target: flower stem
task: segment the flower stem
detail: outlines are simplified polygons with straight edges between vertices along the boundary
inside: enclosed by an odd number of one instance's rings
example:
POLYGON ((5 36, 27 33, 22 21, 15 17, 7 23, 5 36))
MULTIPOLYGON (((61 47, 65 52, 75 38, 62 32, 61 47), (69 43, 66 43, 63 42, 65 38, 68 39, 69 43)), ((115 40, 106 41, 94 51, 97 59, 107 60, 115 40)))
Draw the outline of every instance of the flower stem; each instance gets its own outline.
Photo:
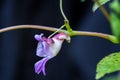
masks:
POLYGON ((48 38, 50 38, 57 33, 63 28, 66 26, 64 25, 62 25, 62 26, 49 36, 48 38))
POLYGON ((102 12, 108 21, 110 22, 110 15, 109 14, 103 5, 100 4, 98 0, 93 0, 99 7, 99 8, 102 12))
POLYGON ((107 34, 95 32, 79 31, 72 31, 72 33, 69 33, 68 31, 61 29, 62 30, 59 29, 45 26, 29 25, 19 25, 17 26, 13 26, 1 29, 0 28, 0 33, 7 32, 8 31, 20 29, 36 29, 43 30, 52 31, 53 32, 58 31, 58 33, 64 32, 65 33, 71 36, 94 36, 106 39, 114 43, 118 44, 119 42, 117 38, 115 36, 107 34))

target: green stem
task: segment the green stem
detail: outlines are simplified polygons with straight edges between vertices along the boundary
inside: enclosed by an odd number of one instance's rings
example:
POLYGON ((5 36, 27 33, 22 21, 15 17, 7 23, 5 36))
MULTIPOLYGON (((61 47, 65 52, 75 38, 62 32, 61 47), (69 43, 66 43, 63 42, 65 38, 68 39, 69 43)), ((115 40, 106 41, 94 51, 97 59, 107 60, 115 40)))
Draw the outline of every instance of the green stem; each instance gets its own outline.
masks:
MULTIPOLYGON (((59 29, 55 28, 45 26, 31 25, 16 25, 18 26, 13 26, 0 29, 0 33, 1 33, 13 30, 22 29, 34 29, 43 30, 50 31, 54 32, 58 30, 59 29)), ((65 30, 61 30, 58 32, 63 32, 67 33, 67 31, 65 30)))
POLYGON ((72 29, 69 24, 69 21, 65 15, 63 11, 62 4, 62 0, 60 0, 60 8, 62 15, 64 19, 64 24, 65 22, 64 26, 65 25, 68 32, 71 33, 72 31, 72 29))
POLYGON ((103 38, 108 40, 115 44, 119 44, 119 42, 118 38, 113 35, 105 34, 103 33, 93 32, 79 31, 73 31, 71 36, 93 36, 103 38))
POLYGON ((64 20, 68 20, 63 11, 62 4, 62 0, 60 0, 60 10, 64 19, 64 20))
POLYGON ((99 8, 102 12, 108 21, 110 22, 110 15, 109 14, 103 5, 100 4, 98 0, 93 0, 99 7, 99 8))
POLYGON ((70 35, 72 33, 72 29, 69 24, 69 21, 67 20, 64 21, 67 31, 68 31, 70 35))
POLYGON ((13 26, 1 29, 0 28, 0 33, 1 33, 13 30, 22 29, 34 29, 45 30, 54 32, 58 30, 58 34, 59 33, 63 32, 71 36, 93 36, 103 38, 108 40, 116 44, 120 43, 119 42, 118 40, 115 36, 107 34, 100 33, 94 32, 80 31, 72 31, 72 33, 69 33, 68 31, 61 29, 63 30, 59 30, 59 29, 45 26, 29 25, 19 25, 17 26, 13 26))

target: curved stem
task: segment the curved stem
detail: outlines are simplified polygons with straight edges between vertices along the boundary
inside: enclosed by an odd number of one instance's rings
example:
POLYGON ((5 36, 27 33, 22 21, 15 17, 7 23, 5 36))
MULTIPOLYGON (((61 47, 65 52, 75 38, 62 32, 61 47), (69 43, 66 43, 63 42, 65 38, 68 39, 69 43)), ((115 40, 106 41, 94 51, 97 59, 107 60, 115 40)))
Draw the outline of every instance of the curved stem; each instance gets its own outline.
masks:
POLYGON ((72 35, 71 33, 69 34, 69 32, 65 30, 61 29, 60 31, 59 29, 45 26, 29 25, 19 25, 17 26, 13 26, 1 29, 0 28, 0 33, 1 33, 13 30, 22 29, 31 29, 29 28, 34 29, 45 30, 50 31, 54 31, 52 32, 58 31, 58 33, 63 32, 67 34, 71 36, 94 36, 106 39, 114 43, 117 43, 118 45, 119 42, 117 38, 115 36, 107 34, 94 32, 80 31, 72 31, 72 35))
MULTIPOLYGON (((45 30, 54 32, 58 30, 59 29, 55 28, 44 26, 30 25, 17 25, 17 26, 5 27, 7 28, 0 29, 0 33, 1 33, 13 30, 22 29, 34 29, 45 30)), ((61 30, 58 32, 66 32, 66 30, 61 30)))
POLYGON ((93 36, 103 38, 108 40, 116 44, 120 43, 119 42, 119 40, 117 39, 118 38, 112 35, 101 33, 96 32, 92 32, 80 31, 73 31, 73 34, 70 36, 75 36, 73 35, 80 36, 93 36))
POLYGON ((64 19, 64 20, 68 20, 63 11, 62 4, 62 0, 60 0, 60 10, 64 19))
POLYGON ((94 32, 80 31, 71 31, 73 32, 69 34, 69 32, 65 30, 61 29, 60 31, 59 29, 45 26, 29 25, 19 25, 17 26, 13 26, 1 29, 0 28, 0 33, 7 32, 8 31, 20 29, 31 29, 29 28, 34 29, 45 30, 54 32, 57 31, 59 32, 57 33, 63 32, 71 36, 94 36, 106 39, 114 43, 118 44, 119 42, 117 38, 115 36, 107 34, 94 32))
POLYGON ((65 25, 68 32, 71 33, 72 32, 72 28, 70 26, 69 21, 65 15, 63 11, 62 4, 62 0, 60 0, 60 10, 64 19, 64 25, 65 25))

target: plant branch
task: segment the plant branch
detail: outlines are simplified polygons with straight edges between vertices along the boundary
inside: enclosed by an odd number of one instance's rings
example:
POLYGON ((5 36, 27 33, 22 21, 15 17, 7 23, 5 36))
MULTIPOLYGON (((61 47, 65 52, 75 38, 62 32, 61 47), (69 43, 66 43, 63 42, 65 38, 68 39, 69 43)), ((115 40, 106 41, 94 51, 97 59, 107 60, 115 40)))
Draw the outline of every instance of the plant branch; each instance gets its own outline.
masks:
POLYGON ((98 0, 93 0, 99 7, 99 8, 102 12, 108 21, 110 22, 110 15, 109 14, 103 5, 100 4, 98 0))
MULTIPOLYGON (((59 29, 55 28, 45 26, 31 25, 17 25, 17 26, 5 27, 7 28, 0 29, 0 33, 1 33, 13 30, 22 29, 34 29, 45 30, 54 32, 58 30, 59 29)), ((61 30, 58 32, 65 32, 65 30, 61 30)))
POLYGON ((60 30, 57 28, 55 28, 44 26, 30 25, 19 25, 17 26, 13 26, 0 29, 0 33, 1 33, 13 30, 22 29, 36 29, 43 30, 52 31, 53 32, 58 31, 58 33, 63 32, 71 36, 94 36, 106 39, 114 43, 118 43, 117 44, 120 42, 118 40, 115 36, 107 34, 94 32, 80 31, 72 31, 72 35, 70 32, 70 35, 68 31, 62 29, 60 30))
POLYGON ((116 44, 120 43, 119 42, 119 40, 117 39, 118 38, 112 35, 101 33, 95 32, 81 31, 73 31, 73 35, 70 36, 93 36, 103 38, 108 40, 116 44))

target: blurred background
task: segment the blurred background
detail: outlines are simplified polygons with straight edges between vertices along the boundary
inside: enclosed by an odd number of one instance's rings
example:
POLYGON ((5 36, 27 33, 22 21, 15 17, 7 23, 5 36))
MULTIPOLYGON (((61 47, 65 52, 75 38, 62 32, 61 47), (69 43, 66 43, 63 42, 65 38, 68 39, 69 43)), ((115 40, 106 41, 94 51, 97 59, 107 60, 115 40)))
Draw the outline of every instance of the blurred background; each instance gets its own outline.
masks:
MULTIPOLYGON (((64 43, 61 50, 58 55, 54 58, 47 62, 46 69, 47 76, 46 77, 42 74, 37 75, 34 71, 34 63, 41 59, 41 58, 36 56, 36 50, 37 42, 34 38, 34 35, 37 34, 44 33, 46 37, 53 33, 52 32, 40 30, 30 29, 25 29, 23 30, 16 30, 3 33, 0 33, 0 80, 95 80, 96 66, 100 59, 109 54, 116 51, 120 51, 120 46, 118 45, 113 44, 107 40, 96 37, 79 36, 73 37, 71 42, 69 45, 66 41, 64 43)), ((18 25, 41 25, 54 27, 58 28, 63 24, 64 24, 62 15, 61 14, 59 7, 59 0, 0 0, 0 28, 1 28, 18 25)), ((93 2, 90 0, 85 1, 87 2, 82 3, 78 0, 63 0, 63 8, 66 15, 70 22, 71 27, 75 30, 90 31, 102 32, 103 33, 111 34, 111 31, 110 26, 108 22, 100 11, 98 9, 95 14, 92 12, 92 8, 93 2)), ((108 5, 106 3, 106 9, 108 5)))

